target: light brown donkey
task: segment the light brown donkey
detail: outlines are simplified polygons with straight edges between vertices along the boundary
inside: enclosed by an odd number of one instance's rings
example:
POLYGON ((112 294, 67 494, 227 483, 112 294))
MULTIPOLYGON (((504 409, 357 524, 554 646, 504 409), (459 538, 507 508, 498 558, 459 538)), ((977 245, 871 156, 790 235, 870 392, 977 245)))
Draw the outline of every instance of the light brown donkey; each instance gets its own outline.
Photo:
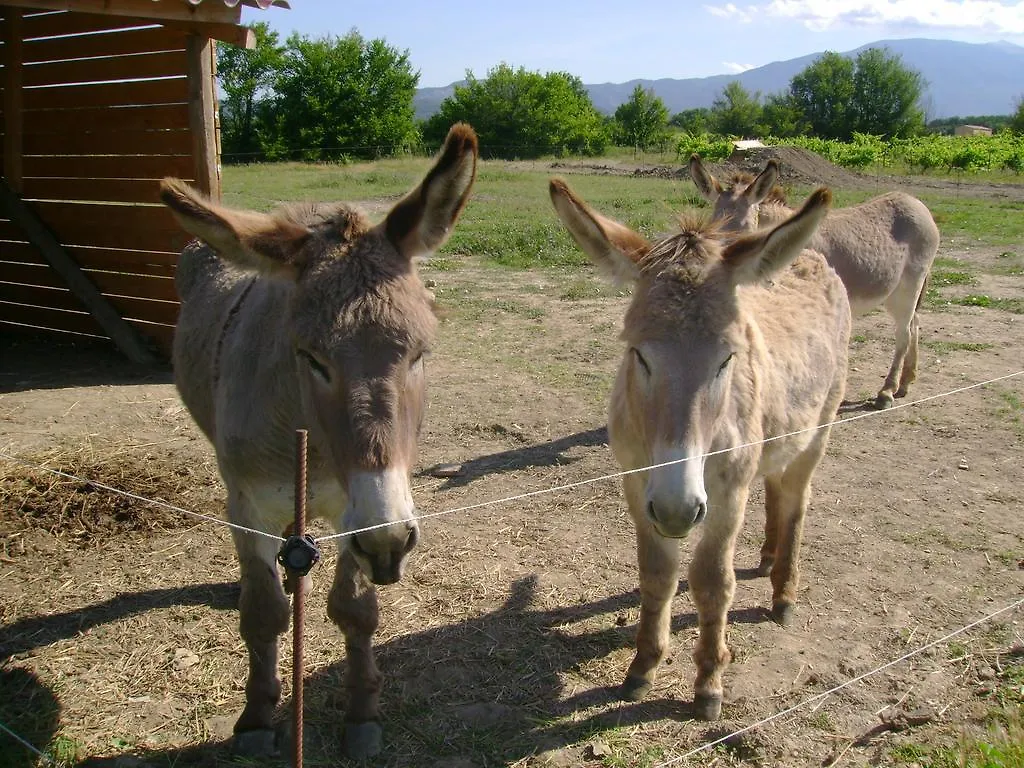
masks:
MULTIPOLYGON (((327 612, 345 635, 350 700, 346 717, 346 752, 359 759, 380 750, 379 701, 381 679, 371 646, 379 615, 374 585, 398 582, 419 534, 409 480, 414 463, 425 398, 424 357, 436 332, 433 298, 419 279, 414 260, 442 245, 467 201, 476 172, 477 138, 471 128, 460 123, 452 128, 437 161, 419 186, 397 203, 378 226, 345 204, 287 205, 270 214, 231 210, 211 203, 177 180, 164 180, 161 197, 185 228, 201 241, 185 248, 178 263, 177 288, 183 303, 172 350, 176 384, 190 413, 213 445, 228 495, 229 521, 280 536, 293 518, 294 429, 309 428, 309 512, 330 522, 340 532, 376 526, 374 530, 342 538, 327 612)), ((235 726, 234 747, 241 753, 273 753, 275 745, 272 717, 282 689, 277 673, 278 636, 288 628, 289 606, 276 563, 278 540, 232 530, 241 570, 240 629, 250 655, 245 707, 235 726)))
MULTIPOLYGON (((939 233, 929 209, 919 200, 903 192, 891 192, 854 206, 830 211, 808 246, 822 253, 846 285, 853 316, 859 316, 883 304, 893 319, 896 330, 896 347, 891 366, 875 402, 877 409, 892 407, 894 397, 903 397, 917 374, 919 330, 918 310, 939 243, 939 233)), ((729 231, 742 232, 779 223, 794 212, 777 196, 778 164, 773 158, 756 178, 740 175, 724 186, 705 168, 699 155, 693 154, 689 164, 691 176, 699 192, 714 205, 713 218, 729 231)))
POLYGON ((700 621, 696 649, 695 715, 716 720, 721 710, 723 673, 731 657, 726 644, 727 613, 734 590, 733 549, 742 524, 750 485, 759 477, 765 477, 767 523, 759 570, 770 573, 773 590, 772 615, 780 624, 789 620, 798 585, 798 554, 811 477, 826 448, 830 423, 844 394, 850 310, 841 281, 818 253, 801 251, 824 216, 832 197, 824 188, 814 193, 800 211, 779 226, 723 244, 705 221, 682 222, 682 232, 651 245, 632 230, 593 211, 558 178, 550 187, 556 211, 576 241, 598 266, 635 286, 621 336, 627 344, 611 398, 608 421, 611 447, 624 470, 638 470, 624 476, 624 491, 637 534, 641 605, 636 654, 622 687, 623 697, 638 700, 649 691, 669 638, 671 601, 677 590, 681 539, 697 527, 701 533, 689 569, 689 587, 700 621))

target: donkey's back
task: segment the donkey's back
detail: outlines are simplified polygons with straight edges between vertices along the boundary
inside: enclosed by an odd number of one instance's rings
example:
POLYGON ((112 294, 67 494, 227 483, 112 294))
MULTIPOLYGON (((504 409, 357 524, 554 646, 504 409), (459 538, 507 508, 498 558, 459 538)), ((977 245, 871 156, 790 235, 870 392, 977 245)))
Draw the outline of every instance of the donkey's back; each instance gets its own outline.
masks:
MULTIPOLYGON (((911 308, 915 307, 937 251, 939 233, 929 210, 920 200, 902 192, 891 192, 854 206, 832 210, 822 223, 810 246, 822 253, 840 276, 847 290, 853 314, 863 314, 904 292, 910 296, 911 308)), ((790 213, 780 210, 778 214, 770 213, 781 207, 765 205, 766 223, 777 217, 779 222, 790 213)))

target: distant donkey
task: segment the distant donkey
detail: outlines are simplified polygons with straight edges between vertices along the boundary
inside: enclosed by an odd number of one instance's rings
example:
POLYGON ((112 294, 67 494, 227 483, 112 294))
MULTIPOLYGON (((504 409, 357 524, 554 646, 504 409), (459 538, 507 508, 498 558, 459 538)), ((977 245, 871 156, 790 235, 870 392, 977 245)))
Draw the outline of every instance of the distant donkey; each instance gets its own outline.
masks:
MULTIPOLYGON (((877 409, 892 407, 894 397, 903 397, 917 375, 919 331, 918 311, 939 243, 939 233, 929 209, 919 200, 903 192, 890 192, 855 206, 831 210, 808 247, 821 252, 838 273, 846 286, 853 314, 859 316, 883 304, 896 325, 896 349, 888 374, 875 402, 877 409)), ((793 213, 778 193, 779 164, 772 158, 757 177, 739 173, 723 187, 706 168, 695 153, 690 160, 691 177, 700 193, 715 206, 713 218, 729 231, 742 232, 776 224, 793 213)))
POLYGON ((551 180, 550 192, 557 213, 582 250, 600 267, 619 280, 633 282, 633 292, 621 335, 627 346, 618 371, 607 416, 611 448, 624 470, 637 470, 623 477, 624 491, 636 531, 641 600, 637 650, 621 689, 624 698, 638 700, 649 692, 669 639, 671 602, 677 590, 681 539, 694 529, 701 531, 689 569, 689 589, 698 612, 699 636, 696 645, 695 714, 710 721, 720 717, 723 674, 731 657, 726 642, 727 613, 735 589, 734 546, 743 522, 750 484, 763 476, 766 490, 766 530, 759 571, 772 577, 772 616, 782 625, 790 618, 798 587, 798 554, 811 477, 826 449, 830 423, 844 394, 850 321, 848 300, 840 279, 819 254, 802 250, 824 217, 832 195, 823 188, 814 193, 800 210, 778 226, 723 243, 714 226, 698 220, 682 222, 682 231, 652 244, 628 228, 595 212, 560 179, 551 180))
MULTIPOLYGON (((164 179, 160 195, 185 229, 201 240, 186 247, 179 260, 176 282, 182 303, 173 349, 175 380, 186 407, 214 447, 228 494, 227 515, 230 522, 282 535, 293 517, 294 429, 309 428, 309 511, 343 532, 375 525, 376 529, 339 539, 339 556, 327 612, 346 637, 349 700, 345 730, 346 752, 359 759, 380 751, 379 699, 382 677, 375 664, 371 638, 379 623, 375 585, 397 583, 419 535, 410 483, 425 400, 424 354, 432 343, 437 325, 432 297, 418 276, 415 261, 443 244, 466 203, 475 177, 479 142, 471 127, 460 123, 451 129, 438 159, 419 186, 399 201, 376 227, 359 211, 341 203, 288 204, 269 214, 226 209, 207 200, 178 180, 164 179)), ((270 754, 276 750, 272 719, 282 688, 277 674, 278 636, 289 627, 289 604, 275 564, 279 541, 232 529, 241 570, 240 629, 250 655, 245 707, 235 726, 234 749, 245 754, 270 754)))

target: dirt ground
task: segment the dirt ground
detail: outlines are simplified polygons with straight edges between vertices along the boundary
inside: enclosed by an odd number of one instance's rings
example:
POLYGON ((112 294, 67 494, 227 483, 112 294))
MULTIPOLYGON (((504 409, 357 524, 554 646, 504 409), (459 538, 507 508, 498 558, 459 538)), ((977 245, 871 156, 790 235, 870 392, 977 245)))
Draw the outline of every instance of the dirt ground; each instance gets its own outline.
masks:
MULTIPOLYGON (((639 609, 633 535, 618 484, 613 480, 426 520, 419 549, 402 584, 381 589, 382 622, 375 646, 384 675, 385 751, 373 764, 384 766, 661 766, 712 739, 760 720, 901 656, 1024 596, 1024 376, 837 426, 817 476, 805 534, 797 621, 784 630, 767 619, 770 585, 753 576, 763 522, 761 492, 754 492, 736 560, 739 578, 730 620, 731 664, 722 721, 710 725, 690 718, 696 614, 682 582, 675 604, 672 649, 650 697, 641 704, 618 702, 613 694, 628 665, 639 609)), ((106 347, 5 336, 0 341, 0 604, 0 722, 65 759, 110 758, 106 765, 227 765, 226 741, 244 698, 245 651, 236 631, 237 569, 225 528, 108 494, 100 482, 216 516, 224 501, 211 450, 183 410, 166 371, 136 370, 106 347), (11 456, 92 480, 87 484, 27 469, 11 456)), ((428 366, 430 402, 414 486, 417 504, 425 514, 600 476, 618 469, 606 444, 604 403, 621 349, 616 334, 628 298, 604 288, 596 275, 497 271, 467 259, 455 270, 425 269, 442 305, 453 307, 428 366), (463 465, 456 477, 439 480, 428 469, 448 461, 463 465)), ((857 766, 894 764, 900 744, 951 745, 967 733, 982 733, 1002 679, 1023 665, 1024 609, 1017 609, 718 747, 672 765, 857 766)), ((982 307, 928 306, 922 314, 922 367, 910 401, 1019 371, 1024 360, 1023 316, 982 307)), ((345 646, 323 611, 334 555, 329 553, 314 575, 306 656, 308 766, 339 764, 345 646)), ((845 417, 864 414, 888 367, 892 341, 889 318, 879 312, 855 322, 845 417)), ((1022 279, 996 274, 1000 250, 946 241, 940 255, 961 258, 978 271, 977 293, 1019 298, 1022 279)), ((0 733, 0 767, 34 764, 0 733)), ((283 670, 290 664, 289 643, 282 643, 283 670)))

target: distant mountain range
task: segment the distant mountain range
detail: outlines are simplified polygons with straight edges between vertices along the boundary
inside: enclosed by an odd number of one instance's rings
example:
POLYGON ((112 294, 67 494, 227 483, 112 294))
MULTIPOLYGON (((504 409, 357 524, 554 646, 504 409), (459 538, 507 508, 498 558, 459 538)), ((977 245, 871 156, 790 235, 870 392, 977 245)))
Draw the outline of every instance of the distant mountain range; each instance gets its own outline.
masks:
MULTIPOLYGON (((1024 93, 1024 47, 1007 42, 977 44, 935 39, 879 40, 843 54, 853 56, 866 48, 881 47, 901 56, 904 64, 920 72, 928 83, 922 101, 928 120, 956 116, 1009 114, 1024 93)), ((609 114, 628 99, 637 84, 653 89, 673 114, 689 108, 709 107, 728 82, 736 79, 750 92, 759 91, 763 96, 787 89, 792 78, 819 57, 820 53, 780 62, 775 62, 737 74, 684 79, 633 80, 623 83, 585 84, 596 109, 609 114)), ((417 117, 425 118, 436 112, 442 101, 454 92, 455 83, 448 86, 418 89, 413 101, 417 117)))

